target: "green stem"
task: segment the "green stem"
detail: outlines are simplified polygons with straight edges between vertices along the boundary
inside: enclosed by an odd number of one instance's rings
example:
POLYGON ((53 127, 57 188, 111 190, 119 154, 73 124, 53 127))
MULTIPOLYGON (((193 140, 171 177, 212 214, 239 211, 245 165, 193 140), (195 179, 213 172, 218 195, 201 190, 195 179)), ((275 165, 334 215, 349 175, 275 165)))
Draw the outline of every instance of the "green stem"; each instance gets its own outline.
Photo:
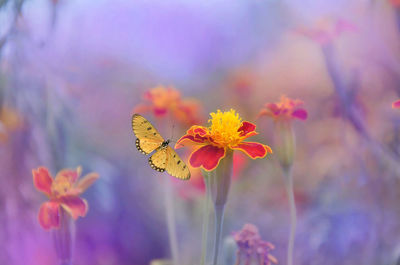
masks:
POLYGON ((167 226, 170 246, 172 254, 173 264, 175 265, 179 265, 178 247, 177 240, 175 222, 174 208, 173 207, 172 189, 169 177, 163 176, 164 179, 165 177, 164 190, 164 199, 165 203, 166 211, 167 226))
POLYGON ((213 259, 213 265, 217 265, 218 261, 219 247, 220 249, 222 233, 223 223, 223 219, 224 215, 225 205, 215 205, 215 229, 216 227, 215 236, 215 241, 213 259))
POLYGON ((200 265, 204 265, 207 257, 208 234, 209 220, 209 211, 210 213, 209 207, 211 199, 210 190, 210 176, 209 172, 203 171, 205 186, 206 191, 204 203, 203 217, 202 238, 202 249, 200 265))
POLYGON ((295 237, 296 229, 296 224, 297 220, 296 215, 296 208, 294 195, 293 184, 293 179, 290 168, 284 171, 286 188, 288 197, 290 212, 290 231, 288 245, 287 260, 287 264, 289 265, 293 265, 293 254, 295 237))
POLYGON ((210 186, 211 196, 213 200, 215 213, 215 239, 214 244, 213 265, 217 265, 220 245, 222 234, 223 221, 225 206, 227 201, 230 188, 231 177, 233 162, 233 151, 227 148, 226 152, 225 157, 220 161, 218 167, 210 174, 213 174, 210 180, 210 186))

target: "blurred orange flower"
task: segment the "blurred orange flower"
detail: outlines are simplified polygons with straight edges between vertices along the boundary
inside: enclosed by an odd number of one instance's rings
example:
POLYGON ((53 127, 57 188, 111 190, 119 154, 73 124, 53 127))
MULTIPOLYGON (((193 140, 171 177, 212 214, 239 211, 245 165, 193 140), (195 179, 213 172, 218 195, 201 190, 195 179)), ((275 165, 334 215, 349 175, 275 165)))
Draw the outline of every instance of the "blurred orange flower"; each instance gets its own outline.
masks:
POLYGON ((296 32, 311 39, 316 42, 322 45, 329 44, 338 37, 344 32, 349 31, 356 31, 357 27, 353 24, 343 19, 333 19, 327 17, 317 21, 314 26, 308 28, 304 27, 297 29, 296 32))
POLYGON ((19 115, 14 109, 4 106, 0 108, 0 142, 5 142, 8 138, 9 133, 21 127, 22 123, 21 117, 19 115))
POLYGON ((400 100, 398 100, 392 103, 392 108, 400 108, 400 100))
POLYGON ((170 87, 159 86, 145 92, 143 96, 143 101, 145 102, 139 104, 135 107, 134 112, 137 113, 152 112, 155 117, 162 117, 169 113, 180 122, 183 124, 191 124, 199 122, 199 114, 200 106, 199 102, 193 99, 182 99, 179 91, 174 88, 170 87))
POLYGON ((289 120, 294 119, 307 120, 308 114, 306 110, 302 108, 298 108, 304 103, 300 100, 294 100, 289 98, 282 94, 280 101, 276 103, 266 103, 257 116, 264 116, 264 115, 272 117, 275 121, 278 120, 289 120))
POLYGON ((228 149, 235 150, 240 150, 253 159, 265 157, 268 153, 272 153, 270 146, 255 142, 244 142, 245 139, 258 134, 255 130, 256 126, 250 122, 244 121, 244 123, 234 109, 229 110, 231 111, 223 112, 219 110, 215 113, 211 113, 210 126, 206 127, 194 125, 187 132, 187 134, 180 138, 177 142, 175 148, 180 148, 185 143, 198 146, 191 154, 189 160, 190 165, 196 168, 201 167, 207 171, 212 171, 217 167, 221 159, 224 158, 228 149))
POLYGON ((87 214, 88 207, 87 201, 78 196, 81 194, 99 178, 98 173, 90 173, 88 174, 78 181, 78 179, 81 173, 81 167, 79 167, 75 170, 71 169, 64 169, 58 172, 54 180, 46 167, 40 167, 37 169, 32 171, 34 184, 37 189, 48 196, 49 200, 41 205, 39 212, 39 224, 45 229, 58 228, 60 225, 60 207, 70 214, 75 221, 79 216, 83 217, 87 214))

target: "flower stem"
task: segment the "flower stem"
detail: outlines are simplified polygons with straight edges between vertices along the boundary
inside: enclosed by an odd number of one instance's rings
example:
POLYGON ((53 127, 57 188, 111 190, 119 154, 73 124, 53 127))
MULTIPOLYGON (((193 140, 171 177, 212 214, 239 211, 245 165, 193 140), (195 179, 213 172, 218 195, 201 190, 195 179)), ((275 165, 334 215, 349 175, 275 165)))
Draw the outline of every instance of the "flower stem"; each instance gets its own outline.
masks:
POLYGON ((296 215, 296 208, 294 195, 293 184, 293 178, 290 169, 285 169, 287 170, 284 170, 285 179, 285 183, 288 197, 290 212, 290 231, 288 245, 287 260, 287 264, 289 265, 293 265, 293 254, 295 237, 296 229, 296 224, 297 220, 296 215))
POLYGON ((217 265, 218 259, 219 250, 221 242, 223 224, 223 220, 225 207, 227 201, 230 188, 231 177, 233 162, 233 151, 228 149, 226 152, 225 156, 220 162, 217 168, 209 174, 212 174, 210 181, 210 188, 211 196, 213 200, 215 216, 215 239, 214 244, 213 265, 217 265))
POLYGON ((60 224, 59 228, 53 230, 53 241, 55 249, 60 265, 72 265, 72 257, 75 235, 75 223, 67 212, 60 206, 59 216, 60 224))
POLYGON ((215 205, 215 229, 216 227, 215 236, 214 250, 213 259, 213 265, 217 265, 218 261, 219 248, 221 244, 222 231, 223 225, 223 219, 224 215, 225 205, 215 205))
POLYGON ((175 223, 175 218, 173 205, 172 190, 170 179, 169 177, 163 176, 164 180, 165 178, 164 185, 164 197, 166 212, 167 225, 169 241, 170 246, 172 255, 173 263, 175 265, 179 265, 178 248, 175 223))
POLYGON ((208 236, 209 218, 209 211, 210 213, 209 207, 211 198, 210 191, 210 173, 205 171, 203 171, 204 180, 205 184, 206 191, 204 203, 203 217, 202 236, 202 249, 200 265, 204 265, 206 261, 207 255, 208 236))

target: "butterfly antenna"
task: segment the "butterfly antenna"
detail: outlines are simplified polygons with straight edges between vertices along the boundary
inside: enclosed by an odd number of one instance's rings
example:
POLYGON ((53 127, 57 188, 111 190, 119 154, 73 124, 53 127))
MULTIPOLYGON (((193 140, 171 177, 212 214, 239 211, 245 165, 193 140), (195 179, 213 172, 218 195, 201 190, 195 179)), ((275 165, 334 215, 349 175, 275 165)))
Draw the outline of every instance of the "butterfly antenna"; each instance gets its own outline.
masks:
POLYGON ((174 138, 173 134, 174 135, 175 124, 172 125, 171 140, 169 141, 176 143, 176 140, 175 142, 174 138))

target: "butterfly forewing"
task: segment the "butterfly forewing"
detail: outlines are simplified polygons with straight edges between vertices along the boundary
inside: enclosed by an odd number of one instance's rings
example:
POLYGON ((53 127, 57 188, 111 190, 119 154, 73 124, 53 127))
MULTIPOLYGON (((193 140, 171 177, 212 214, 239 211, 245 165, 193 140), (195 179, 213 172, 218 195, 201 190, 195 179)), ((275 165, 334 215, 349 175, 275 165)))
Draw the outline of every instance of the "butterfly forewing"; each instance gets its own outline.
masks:
POLYGON ((183 180, 186 180, 190 178, 190 172, 187 166, 182 160, 175 150, 168 146, 166 149, 167 157, 166 171, 170 174, 170 175, 183 180))
POLYGON ((137 149, 145 154, 149 154, 155 150, 163 143, 164 139, 151 123, 145 118, 138 114, 134 114, 132 118, 132 127, 133 131, 137 138, 136 141, 136 145, 137 149))

